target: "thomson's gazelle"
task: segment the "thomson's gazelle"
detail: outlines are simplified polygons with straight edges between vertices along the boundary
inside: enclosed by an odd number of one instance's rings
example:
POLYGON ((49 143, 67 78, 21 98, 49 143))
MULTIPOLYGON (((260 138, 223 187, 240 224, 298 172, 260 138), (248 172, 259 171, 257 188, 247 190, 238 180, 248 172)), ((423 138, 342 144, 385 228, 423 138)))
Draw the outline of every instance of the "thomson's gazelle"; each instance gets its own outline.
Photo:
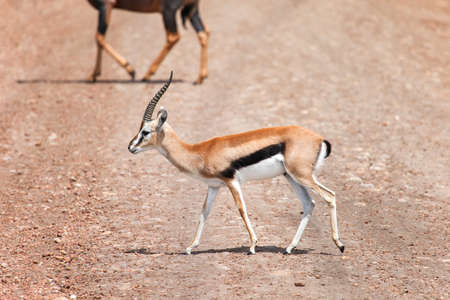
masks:
POLYGON ((131 153, 135 154, 150 149, 156 149, 182 172, 202 180, 208 184, 208 189, 196 235, 192 243, 186 250, 188 254, 198 246, 204 225, 211 207, 220 187, 227 186, 231 192, 250 236, 250 253, 255 254, 257 238, 247 214, 246 206, 242 194, 240 185, 249 180, 271 178, 280 175, 284 175, 303 204, 304 213, 295 236, 285 252, 289 253, 297 245, 310 218, 315 205, 307 190, 308 187, 321 196, 328 203, 330 210, 332 238, 337 247, 343 252, 345 247, 339 238, 337 222, 335 194, 318 182, 314 176, 314 172, 331 152, 331 145, 318 134, 298 126, 291 126, 267 128, 237 134, 214 138, 197 144, 189 144, 180 139, 172 128, 166 121, 168 114, 164 107, 159 111, 155 119, 152 118, 153 111, 157 103, 170 84, 172 77, 172 72, 169 80, 154 97, 147 107, 139 131, 129 144, 128 148, 131 153))

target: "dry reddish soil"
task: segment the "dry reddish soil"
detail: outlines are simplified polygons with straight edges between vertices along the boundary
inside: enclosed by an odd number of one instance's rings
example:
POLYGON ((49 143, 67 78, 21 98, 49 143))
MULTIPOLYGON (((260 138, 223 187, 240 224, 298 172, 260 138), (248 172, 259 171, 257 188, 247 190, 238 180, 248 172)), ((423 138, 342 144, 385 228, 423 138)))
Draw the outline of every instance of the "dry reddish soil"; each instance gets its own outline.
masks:
MULTIPOLYGON (((446 0, 358 1, 294 0, 202 1, 201 12, 211 31, 209 77, 202 86, 193 86, 199 67, 199 46, 193 28, 181 29, 182 38, 150 83, 133 82, 109 56, 104 56, 103 73, 96 85, 84 82, 94 66, 96 13, 85 1, 5 1, 0 12, 0 184, 0 299, 430 299, 449 299, 450 135, 450 3, 446 0), (302 207, 283 178, 250 183, 244 187, 249 213, 260 241, 256 256, 247 256, 248 236, 229 192, 221 190, 207 223, 200 247, 191 256, 183 255, 194 234, 207 186, 184 176, 155 151, 132 156, 127 150, 127 143, 137 131, 146 103, 173 68, 177 79, 161 101, 169 112, 169 121, 183 139, 190 142, 267 126, 298 124, 321 133, 333 144, 333 152, 318 176, 321 182, 336 192, 339 226, 346 251, 342 255, 331 241, 328 208, 319 198, 313 216, 297 249, 290 255, 281 254, 294 235, 301 216, 302 207)), ((161 16, 114 11, 107 40, 133 64, 141 78, 165 41, 161 16)))

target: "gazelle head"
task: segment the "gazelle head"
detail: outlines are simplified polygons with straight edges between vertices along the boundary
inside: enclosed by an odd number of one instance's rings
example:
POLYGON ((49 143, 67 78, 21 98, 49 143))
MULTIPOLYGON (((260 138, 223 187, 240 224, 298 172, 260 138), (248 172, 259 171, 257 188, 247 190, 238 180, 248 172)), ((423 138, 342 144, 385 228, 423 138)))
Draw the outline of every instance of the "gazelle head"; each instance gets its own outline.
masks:
POLYGON ((157 115, 155 119, 152 119, 153 112, 156 105, 169 86, 172 80, 173 74, 173 70, 170 75, 169 79, 153 98, 147 106, 140 128, 136 136, 131 140, 129 144, 128 149, 131 153, 136 154, 143 151, 151 149, 157 146, 160 141, 160 135, 162 131, 163 126, 167 118, 167 111, 163 108, 161 108, 157 115))

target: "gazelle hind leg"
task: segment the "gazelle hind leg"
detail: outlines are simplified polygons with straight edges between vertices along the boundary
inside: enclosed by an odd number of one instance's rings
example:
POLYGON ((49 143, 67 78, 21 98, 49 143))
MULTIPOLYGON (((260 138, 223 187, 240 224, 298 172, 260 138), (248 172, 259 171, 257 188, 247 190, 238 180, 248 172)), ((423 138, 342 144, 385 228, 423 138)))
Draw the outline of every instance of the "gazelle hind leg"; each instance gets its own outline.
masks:
POLYGON ((285 253, 290 253, 296 247, 300 240, 302 236, 303 232, 307 225, 312 215, 313 210, 315 205, 314 201, 309 194, 306 188, 299 183, 290 175, 286 174, 285 176, 297 196, 301 200, 304 210, 304 214, 299 225, 296 233, 290 245, 286 248, 285 253))
POLYGON ((237 205, 241 216, 243 220, 250 237, 250 245, 249 254, 255 254, 255 250, 257 241, 257 237, 254 231, 250 221, 248 217, 246 206, 242 194, 239 182, 235 180, 233 180, 229 182, 228 181, 227 185, 231 192, 235 201, 236 205, 237 205))
POLYGON ((312 177, 312 182, 310 187, 317 193, 327 202, 330 209, 330 219, 332 234, 332 238, 334 242, 341 252, 344 252, 345 246, 340 240, 337 222, 336 201, 335 193, 318 182, 314 175, 312 177))
POLYGON ((210 187, 209 186, 207 195, 205 201, 203 205, 202 212, 200 218, 200 219, 195 237, 192 243, 186 250, 186 254, 191 254, 192 250, 193 249, 197 247, 198 247, 202 233, 204 225, 208 216, 210 212, 211 207, 216 197, 219 190, 219 188, 217 187, 210 187))

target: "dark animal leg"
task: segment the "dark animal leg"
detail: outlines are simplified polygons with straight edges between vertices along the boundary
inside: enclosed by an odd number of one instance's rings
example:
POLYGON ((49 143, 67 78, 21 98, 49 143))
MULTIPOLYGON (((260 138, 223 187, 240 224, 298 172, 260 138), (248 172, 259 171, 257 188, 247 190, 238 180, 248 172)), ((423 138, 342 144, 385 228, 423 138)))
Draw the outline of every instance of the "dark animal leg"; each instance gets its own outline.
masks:
POLYGON ((200 71, 198 78, 195 83, 200 85, 207 76, 208 76, 207 69, 208 57, 207 53, 208 49, 208 41, 210 33, 207 29, 200 17, 199 11, 196 7, 192 15, 190 21, 195 30, 196 30, 201 47, 200 71))
POLYGON ((142 80, 147 82, 150 78, 157 70, 167 55, 176 43, 179 41, 180 37, 177 31, 177 27, 175 15, 176 13, 178 3, 172 6, 166 5, 163 9, 163 19, 167 37, 166 42, 163 48, 158 56, 153 62, 146 73, 142 80))
POLYGON ((130 65, 125 58, 124 58, 117 52, 106 42, 105 37, 108 26, 110 22, 111 14, 112 9, 115 1, 107 0, 99 0, 95 3, 99 13, 99 20, 98 27, 96 35, 97 49, 97 54, 96 63, 94 69, 92 73, 89 77, 89 80, 94 82, 96 81, 96 77, 100 75, 101 71, 101 67, 102 51, 103 49, 115 59, 122 67, 126 69, 130 76, 134 79, 135 75, 135 71, 130 65))

